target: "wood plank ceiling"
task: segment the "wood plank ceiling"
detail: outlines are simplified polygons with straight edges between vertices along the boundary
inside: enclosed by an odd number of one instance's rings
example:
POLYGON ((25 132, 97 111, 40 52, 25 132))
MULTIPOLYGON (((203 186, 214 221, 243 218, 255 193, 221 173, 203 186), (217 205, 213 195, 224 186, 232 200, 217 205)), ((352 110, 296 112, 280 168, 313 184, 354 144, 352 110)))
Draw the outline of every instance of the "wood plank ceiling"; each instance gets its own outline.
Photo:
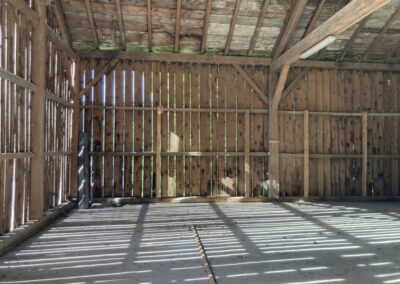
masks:
MULTIPOLYGON (((101 50, 115 50, 169 52, 196 54, 210 54, 256 56, 275 58, 294 45, 347 4, 349 0, 165 0, 161 1, 149 0, 56 0, 52 10, 60 21, 60 29, 76 51, 101 50)), ((340 35, 337 40, 312 58, 315 59, 358 62, 400 62, 400 0, 391 0, 391 2, 378 10, 365 19, 340 35)))

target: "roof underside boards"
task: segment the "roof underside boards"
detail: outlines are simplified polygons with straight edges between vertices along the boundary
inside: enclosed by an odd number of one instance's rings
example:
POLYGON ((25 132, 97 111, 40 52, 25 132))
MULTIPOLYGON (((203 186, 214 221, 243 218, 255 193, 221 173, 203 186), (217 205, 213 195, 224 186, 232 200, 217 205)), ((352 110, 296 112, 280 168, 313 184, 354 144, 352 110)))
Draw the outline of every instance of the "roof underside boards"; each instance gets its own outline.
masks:
MULTIPOLYGON (((62 6, 71 37, 72 45, 77 51, 84 50, 122 50, 121 40, 117 9, 115 0, 90 0, 96 33, 99 39, 98 46, 92 32, 87 8, 84 0, 63 0, 62 6)), ((292 0, 270 0, 265 17, 262 22, 260 30, 256 38, 252 55, 272 58, 272 53, 286 22, 292 4, 292 0)), ((182 11, 180 23, 180 53, 188 53, 193 54, 200 53, 200 48, 203 32, 207 6, 207 0, 182 0, 182 11)), ((176 26, 176 0, 168 0, 158 1, 152 0, 151 18, 152 28, 152 52, 173 52, 176 26)), ((122 19, 125 30, 126 44, 126 49, 132 51, 148 51, 147 0, 121 0, 122 19)), ((213 0, 206 44, 206 54, 223 54, 235 9, 236 0, 213 0)), ((241 0, 237 21, 234 27, 232 39, 228 55, 247 55, 264 0, 241 0)), ((400 6, 400 0, 391 0, 391 2, 370 15, 365 25, 346 54, 343 60, 352 61, 360 61, 365 52, 381 31, 385 24, 400 6)), ((380 40, 384 43, 374 45, 366 61, 385 62, 386 55, 400 42, 400 20, 396 19, 380 40)), ((319 0, 309 0, 303 12, 295 31, 291 36, 286 48, 288 49, 300 41, 319 3, 319 0)), ((358 25, 356 24, 341 35, 319 55, 321 60, 336 60, 345 48, 358 25)), ((315 27, 319 26, 347 4, 348 0, 327 0, 318 16, 315 27)), ((393 57, 392 61, 399 62, 400 58, 393 57)))

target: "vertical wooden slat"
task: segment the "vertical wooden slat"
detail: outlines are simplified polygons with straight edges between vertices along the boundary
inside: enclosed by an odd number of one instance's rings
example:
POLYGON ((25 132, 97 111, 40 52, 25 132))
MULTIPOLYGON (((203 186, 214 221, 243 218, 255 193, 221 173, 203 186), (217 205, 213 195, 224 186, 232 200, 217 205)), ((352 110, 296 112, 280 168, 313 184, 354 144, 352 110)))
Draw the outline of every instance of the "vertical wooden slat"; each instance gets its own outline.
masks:
POLYGON ((250 175, 250 127, 250 115, 248 109, 245 113, 245 121, 244 126, 245 130, 244 134, 245 146, 245 156, 244 163, 245 183, 244 181, 245 186, 244 190, 245 194, 245 197, 249 197, 251 196, 250 175))
MULTIPOLYGON (((133 152, 134 150, 134 112, 131 110, 125 110, 125 128, 124 132, 125 152, 133 152)), ((124 183, 124 196, 133 196, 134 182, 134 157, 130 155, 125 157, 125 163, 124 176, 125 180, 124 183)), ((125 62, 125 106, 130 107, 134 106, 134 99, 133 86, 134 81, 132 77, 133 75, 133 67, 132 62, 125 62)))
MULTIPOLYGON (((143 64, 140 62, 135 62, 134 65, 134 103, 135 107, 143 107, 143 102, 143 64)), ((143 110, 134 110, 134 152, 143 152, 143 110)), ((134 156, 134 163, 135 166, 134 171, 135 175, 134 190, 134 196, 138 197, 142 197, 143 189, 143 167, 144 157, 140 156, 134 156)))
POLYGON ((310 187, 309 176, 310 178, 309 171, 309 111, 305 109, 304 114, 304 159, 303 163, 304 171, 304 197, 308 197, 310 193, 310 187))
POLYGON ((367 196, 367 187, 368 183, 367 180, 368 172, 367 174, 368 160, 368 113, 364 111, 362 114, 362 194, 363 196, 367 196))

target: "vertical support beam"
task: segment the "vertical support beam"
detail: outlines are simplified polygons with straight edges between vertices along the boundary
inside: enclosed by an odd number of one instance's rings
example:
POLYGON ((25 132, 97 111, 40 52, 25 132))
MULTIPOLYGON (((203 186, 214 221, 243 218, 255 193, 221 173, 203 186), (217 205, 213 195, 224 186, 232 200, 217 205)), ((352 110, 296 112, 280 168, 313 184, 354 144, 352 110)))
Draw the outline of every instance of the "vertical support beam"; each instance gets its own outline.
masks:
POLYGON ((161 171, 162 170, 161 163, 161 141, 162 137, 160 136, 162 135, 161 130, 161 118, 163 111, 162 107, 157 108, 156 130, 156 198, 158 198, 162 197, 161 194, 161 184, 162 180, 161 171))
POLYGON ((303 163, 304 169, 304 185, 303 183, 304 189, 304 197, 308 197, 309 195, 309 111, 305 109, 304 114, 304 165, 303 163))
POLYGON ((72 138, 71 145, 73 156, 72 154, 71 169, 71 178, 72 176, 71 185, 71 191, 70 193, 71 197, 78 197, 78 154, 80 122, 80 110, 79 106, 80 100, 80 62, 76 59, 71 66, 71 76, 73 96, 72 133, 72 138))
POLYGON ((368 113, 363 111, 362 116, 362 194, 363 196, 367 196, 367 176, 368 156, 368 113))
POLYGON ((35 68, 35 72, 32 72, 32 80, 37 86, 37 90, 33 93, 32 104, 32 134, 32 152, 33 150, 31 177, 32 185, 31 183, 30 204, 30 219, 40 219, 43 215, 45 209, 44 202, 44 197, 45 191, 44 187, 45 169, 45 100, 46 78, 46 70, 45 66, 46 62, 46 1, 36 1, 36 10, 39 16, 38 24, 36 26, 34 30, 33 37, 32 64, 35 68))
POLYGON ((245 145, 244 172, 245 187, 244 189, 245 193, 245 197, 250 197, 251 195, 250 177, 250 115, 249 110, 246 110, 245 115, 245 131, 244 136, 245 134, 245 145))
POLYGON ((280 100, 286 81, 290 67, 290 65, 286 63, 283 67, 280 73, 278 81, 272 71, 270 71, 269 84, 269 94, 270 98, 269 109, 269 166, 269 181, 270 185, 269 192, 269 198, 279 198, 279 187, 280 183, 279 179, 280 175, 280 171, 279 136, 279 104, 280 100))

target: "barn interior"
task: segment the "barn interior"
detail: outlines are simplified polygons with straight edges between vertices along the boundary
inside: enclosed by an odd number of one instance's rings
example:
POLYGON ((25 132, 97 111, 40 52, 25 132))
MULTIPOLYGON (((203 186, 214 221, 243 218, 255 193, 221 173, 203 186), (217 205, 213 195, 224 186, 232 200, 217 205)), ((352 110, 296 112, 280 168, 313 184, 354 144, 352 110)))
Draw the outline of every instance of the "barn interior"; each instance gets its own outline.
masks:
POLYGON ((0 0, 0 283, 303 283, 400 283, 400 172, 400 0, 0 0))

